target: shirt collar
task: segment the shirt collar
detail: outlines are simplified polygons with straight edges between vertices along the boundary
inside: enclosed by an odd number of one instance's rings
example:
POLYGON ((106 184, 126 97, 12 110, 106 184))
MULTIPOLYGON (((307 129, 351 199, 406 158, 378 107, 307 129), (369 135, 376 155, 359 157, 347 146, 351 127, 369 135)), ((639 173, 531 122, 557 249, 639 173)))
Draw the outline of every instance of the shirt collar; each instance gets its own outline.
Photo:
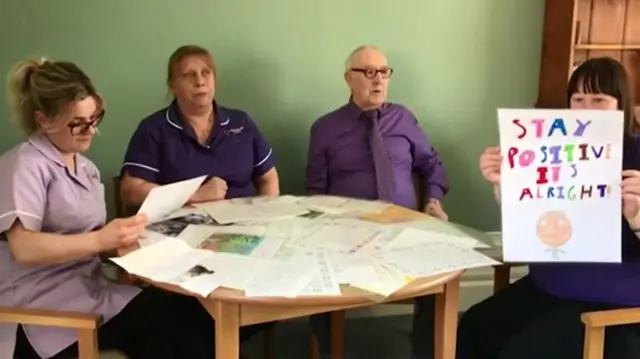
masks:
MULTIPOLYGON (((182 131, 185 131, 185 128, 190 129, 187 131, 191 131, 191 126, 186 126, 186 123, 181 113, 180 109, 178 105, 177 100, 173 100, 171 104, 167 108, 165 112, 165 119, 171 126, 176 128, 182 131)), ((213 108, 215 120, 214 126, 216 127, 225 126, 229 124, 229 116, 223 116, 215 100, 213 102, 213 108)))
MULTIPOLYGON (((66 168, 67 166, 62 157, 60 152, 50 140, 46 134, 42 133, 36 133, 29 138, 28 142, 35 148, 48 159, 53 162, 62 167, 66 168)), ((77 169, 86 169, 86 162, 84 156, 76 155, 75 157, 77 169)))
MULTIPOLYGON (((353 100, 353 96, 350 96, 346 108, 350 118, 357 120, 361 117, 364 112, 353 100)), ((383 116, 387 111, 390 108, 391 104, 387 102, 385 102, 377 109, 379 118, 383 116)))

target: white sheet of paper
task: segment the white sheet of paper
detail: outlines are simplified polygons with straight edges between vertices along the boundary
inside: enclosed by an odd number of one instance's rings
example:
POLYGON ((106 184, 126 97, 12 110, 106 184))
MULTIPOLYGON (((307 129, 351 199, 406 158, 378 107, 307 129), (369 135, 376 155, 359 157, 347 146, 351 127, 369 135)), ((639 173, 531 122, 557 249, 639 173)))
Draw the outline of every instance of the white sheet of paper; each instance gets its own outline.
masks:
POLYGON ((130 273, 147 277, 154 274, 155 269, 163 267, 166 263, 171 261, 172 259, 185 253, 189 253, 194 250, 180 240, 166 236, 165 239, 138 249, 123 256, 109 259, 130 273))
POLYGON ((275 201, 266 201, 253 204, 239 204, 226 202, 197 204, 196 206, 206 212, 220 224, 227 224, 243 222, 249 222, 266 221, 289 217, 293 217, 307 213, 307 209, 295 203, 285 201, 281 202, 275 201))
POLYGON ((387 227, 371 222, 363 221, 355 219, 333 219, 329 220, 321 219, 309 221, 307 225, 302 228, 300 233, 289 241, 287 245, 308 249, 312 248, 319 249, 323 249, 331 253, 342 254, 356 253, 369 244, 376 241, 382 236, 392 227, 387 227))
POLYGON ((168 238, 173 238, 158 232, 147 230, 145 230, 140 238, 139 237, 138 243, 140 247, 143 247, 148 246, 152 244, 160 242, 168 238))
POLYGON ((498 110, 501 149, 504 157, 501 170, 502 234, 503 259, 508 262, 621 262, 621 193, 620 189, 622 161, 624 116, 622 111, 520 110, 498 110))
POLYGON ((336 278, 335 272, 331 260, 326 252, 321 250, 298 250, 293 252, 289 262, 300 265, 310 265, 317 268, 318 272, 311 281, 298 295, 310 296, 333 295, 341 295, 341 290, 336 278))
POLYGON ((193 249, 187 252, 177 253, 171 258, 153 269, 153 273, 147 277, 158 282, 163 282, 177 285, 181 285, 188 280, 197 276, 192 270, 202 262, 214 255, 211 251, 193 249))
POLYGON ((160 282, 164 282, 177 285, 187 290, 200 295, 206 296, 219 287, 225 287, 235 289, 243 289, 246 284, 252 277, 254 272, 258 268, 256 262, 248 261, 241 256, 224 253, 217 253, 205 250, 191 250, 197 254, 190 254, 190 258, 185 258, 175 259, 180 263, 179 265, 167 266, 173 269, 172 274, 167 270, 162 276, 156 275, 153 279, 160 282), (180 269, 180 272, 176 274, 176 269, 180 269))
POLYGON ((206 176, 203 176, 191 179, 153 188, 149 193, 140 208, 137 214, 146 214, 150 223, 153 223, 163 219, 186 204, 190 197, 195 193, 206 178, 206 176))
POLYGON ((215 290, 220 287, 217 281, 217 276, 214 274, 203 274, 188 279, 180 284, 180 287, 190 292, 198 294, 204 297, 208 296, 215 290))
POLYGON ((432 242, 426 242, 416 246, 398 247, 387 247, 384 251, 379 253, 376 257, 378 263, 395 271, 411 278, 416 278, 436 275, 458 270, 486 267, 498 264, 500 263, 472 249, 458 246, 454 244, 443 241, 434 241, 432 242))
POLYGON ((371 283, 376 281, 378 277, 376 270, 376 264, 369 256, 343 255, 332 255, 330 256, 334 269, 336 280, 338 284, 365 283, 371 283))
POLYGON ((254 275, 245 286, 245 296, 252 297, 287 297, 292 298, 299 295, 317 274, 318 269, 311 265, 301 265, 290 263, 275 261, 262 261, 259 265, 259 270, 254 272, 254 275))
POLYGON ((412 228, 405 228, 387 244, 390 247, 405 247, 418 246, 425 243, 436 242, 442 242, 442 241, 456 245, 465 248, 478 248, 478 241, 472 238, 446 234, 412 228))
POLYGON ((351 283, 351 286, 366 290, 372 293, 386 297, 389 296, 405 286, 410 282, 406 277, 377 264, 374 266, 376 277, 364 282, 357 282, 351 283))
POLYGON ((355 213, 361 213, 374 214, 383 212, 388 207, 387 203, 376 201, 367 201, 335 196, 318 195, 316 196, 304 197, 297 202, 310 210, 332 214, 355 213))
POLYGON ((433 232, 455 237, 460 238, 458 241, 462 246, 465 241, 465 246, 470 245, 474 248, 489 248, 494 245, 492 238, 485 233, 466 226, 443 221, 436 219, 429 218, 427 219, 423 219, 395 224, 397 227, 404 228, 412 228, 422 230, 429 232, 433 232))
POLYGON ((215 284, 220 287, 224 287, 234 289, 243 290, 252 279, 256 273, 261 271, 263 266, 264 260, 250 257, 227 253, 218 252, 211 256, 204 259, 199 264, 209 270, 214 272, 213 275, 208 277, 212 281, 212 285, 215 284))

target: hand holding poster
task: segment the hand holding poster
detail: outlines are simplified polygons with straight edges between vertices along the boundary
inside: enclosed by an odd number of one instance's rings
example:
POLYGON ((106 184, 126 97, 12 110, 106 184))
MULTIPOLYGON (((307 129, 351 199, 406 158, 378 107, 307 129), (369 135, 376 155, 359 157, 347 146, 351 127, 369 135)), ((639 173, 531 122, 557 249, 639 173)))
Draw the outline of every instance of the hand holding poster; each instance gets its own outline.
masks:
POLYGON ((623 139, 623 111, 528 110, 499 109, 498 113, 501 151, 503 158, 501 173, 503 260, 507 262, 621 262, 621 182, 623 139))

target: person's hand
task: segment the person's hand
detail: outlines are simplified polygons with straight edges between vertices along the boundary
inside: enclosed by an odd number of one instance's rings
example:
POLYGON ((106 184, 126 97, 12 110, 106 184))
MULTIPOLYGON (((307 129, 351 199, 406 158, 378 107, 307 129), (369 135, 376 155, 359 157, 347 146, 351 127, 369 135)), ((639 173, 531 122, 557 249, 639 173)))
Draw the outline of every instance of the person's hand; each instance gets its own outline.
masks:
POLYGON ((191 198, 189 202, 194 203, 214 201, 217 201, 225 199, 227 192, 228 187, 226 181, 219 177, 212 177, 201 186, 191 198))
POLYGON ((635 223, 640 210, 640 171, 634 170, 624 170, 622 173, 623 180, 621 185, 622 199, 622 209, 623 215, 632 226, 635 227, 640 225, 640 223, 635 223))
POLYGON ((440 201, 434 200, 430 200, 425 207, 424 212, 425 213, 431 216, 439 219, 444 221, 448 221, 448 216, 442 207, 440 201))
POLYGON ((481 172, 484 178, 490 183, 495 185, 500 183, 501 175, 501 169, 502 157, 499 147, 488 147, 483 153, 480 158, 479 164, 481 172))
POLYGON ((113 220, 96 232, 96 238, 102 251, 108 251, 131 246, 135 244, 139 239, 148 223, 147 216, 143 214, 125 218, 118 218, 113 220))

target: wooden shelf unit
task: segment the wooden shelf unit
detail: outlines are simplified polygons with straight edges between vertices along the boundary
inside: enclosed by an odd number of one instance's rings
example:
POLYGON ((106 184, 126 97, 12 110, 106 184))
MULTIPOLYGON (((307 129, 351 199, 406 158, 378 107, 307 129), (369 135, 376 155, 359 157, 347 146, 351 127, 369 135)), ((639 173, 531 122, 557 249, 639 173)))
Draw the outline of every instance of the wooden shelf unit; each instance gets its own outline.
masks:
POLYGON ((545 0, 544 32, 537 107, 546 108, 566 108, 566 83, 573 69, 588 58, 607 56, 614 58, 622 62, 631 77, 636 96, 636 104, 640 107, 640 0, 545 0))

